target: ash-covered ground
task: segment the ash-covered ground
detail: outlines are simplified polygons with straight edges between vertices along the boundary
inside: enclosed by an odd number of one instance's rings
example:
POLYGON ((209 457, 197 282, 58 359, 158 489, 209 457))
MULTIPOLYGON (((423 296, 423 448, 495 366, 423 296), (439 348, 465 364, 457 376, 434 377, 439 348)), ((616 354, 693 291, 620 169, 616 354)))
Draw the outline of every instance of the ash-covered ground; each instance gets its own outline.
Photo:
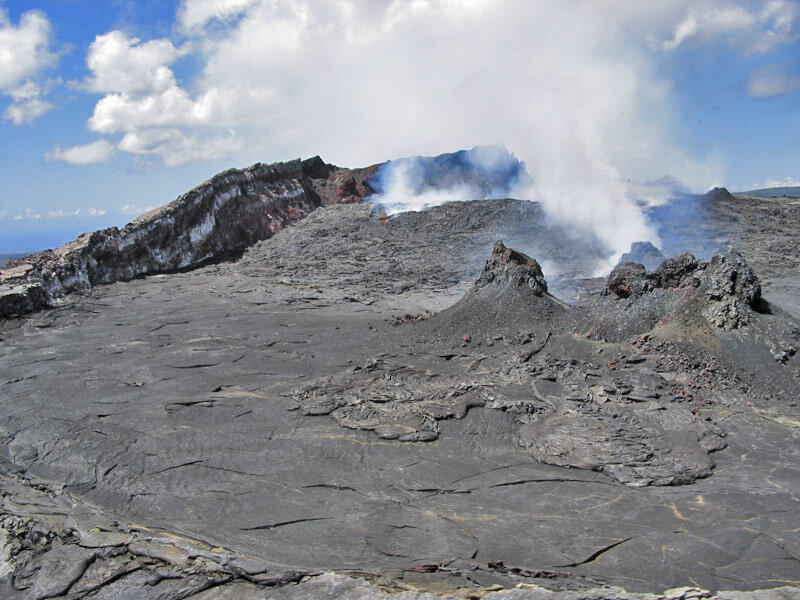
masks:
MULTIPOLYGON (((589 279, 598 259, 591 240, 547 221, 537 204, 513 200, 462 202, 382 219, 378 208, 360 203, 319 208, 293 226, 249 248, 239 260, 93 288, 48 310, 3 321, 0 336, 0 441, 2 445, 2 596, 12 598, 384 598, 552 598, 548 590, 578 590, 571 598, 625 598, 682 586, 719 590, 760 590, 754 598, 800 597, 800 450, 798 281, 800 207, 791 200, 713 197, 703 207, 712 215, 697 242, 735 245, 711 261, 679 256, 654 271, 623 264, 607 280, 589 279)), ((678 590, 662 598, 709 597, 708 593, 678 590)))

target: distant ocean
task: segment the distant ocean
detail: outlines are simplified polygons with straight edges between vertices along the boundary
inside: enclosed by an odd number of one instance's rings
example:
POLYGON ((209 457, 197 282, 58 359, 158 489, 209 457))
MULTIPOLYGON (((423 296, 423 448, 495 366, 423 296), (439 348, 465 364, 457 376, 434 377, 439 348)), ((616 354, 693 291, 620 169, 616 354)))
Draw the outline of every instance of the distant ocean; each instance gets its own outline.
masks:
MULTIPOLYGON (((14 221, 8 219, 0 221, 0 257, 15 254, 20 254, 24 255, 49 249, 57 248, 68 242, 73 240, 82 233, 91 232, 114 225, 120 226, 125 223, 114 222, 114 217, 105 216, 96 218, 65 219, 55 220, 47 219, 14 221)), ((0 264, 5 264, 5 259, 0 259, 0 264)))
POLYGON ((25 253, 18 253, 16 254, 0 254, 0 268, 4 267, 8 260, 12 259, 21 258, 27 254, 25 253))

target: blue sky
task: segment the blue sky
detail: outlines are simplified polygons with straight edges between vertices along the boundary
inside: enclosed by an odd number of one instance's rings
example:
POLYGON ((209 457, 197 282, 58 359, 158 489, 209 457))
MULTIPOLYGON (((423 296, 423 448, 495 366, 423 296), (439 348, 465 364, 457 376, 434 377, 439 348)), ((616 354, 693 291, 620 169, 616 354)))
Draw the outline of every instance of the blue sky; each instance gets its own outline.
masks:
POLYGON ((411 154, 431 154, 500 141, 526 162, 537 186, 530 193, 563 214, 589 211, 597 219, 618 220, 626 183, 673 175, 698 192, 720 184, 735 190, 800 181, 800 2, 729 0, 640 2, 636 0, 359 0, 140 0, 0 0, 0 252, 30 251, 63 243, 81 232, 127 222, 146 209, 164 204, 223 169, 315 155, 344 166, 360 166, 411 154))

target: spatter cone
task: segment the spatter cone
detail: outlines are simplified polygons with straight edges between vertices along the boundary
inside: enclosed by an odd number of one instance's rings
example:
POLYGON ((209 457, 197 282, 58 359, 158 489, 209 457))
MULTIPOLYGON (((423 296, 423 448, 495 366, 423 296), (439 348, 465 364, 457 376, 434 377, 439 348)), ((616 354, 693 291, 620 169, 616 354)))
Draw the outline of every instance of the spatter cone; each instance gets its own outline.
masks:
MULTIPOLYGON (((724 447, 723 432, 675 401, 673 386, 655 371, 635 360, 625 365, 578 363, 574 356, 598 357, 599 343, 567 333, 563 325, 571 310, 550 295, 539 262, 498 242, 472 289, 457 304, 427 320, 403 325, 405 337, 416 336, 423 349, 413 354, 382 354, 379 358, 320 379, 294 391, 295 408, 307 416, 328 415, 342 427, 371 431, 383 439, 404 442, 432 442, 440 438, 442 420, 463 419, 472 408, 506 412, 508 433, 539 462, 600 472, 618 482, 634 486, 683 484, 711 474, 714 464, 708 453, 724 447)), ((449 428, 450 435, 457 435, 458 429, 449 428)))

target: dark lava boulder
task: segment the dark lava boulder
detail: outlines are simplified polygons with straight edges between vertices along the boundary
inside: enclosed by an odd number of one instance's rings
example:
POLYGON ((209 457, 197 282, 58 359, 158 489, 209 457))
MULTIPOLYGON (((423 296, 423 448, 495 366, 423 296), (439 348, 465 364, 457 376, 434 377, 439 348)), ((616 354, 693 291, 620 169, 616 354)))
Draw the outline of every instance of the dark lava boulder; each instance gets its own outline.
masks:
POLYGON ((625 262, 614 267, 608 277, 607 282, 607 290, 617 297, 622 298, 636 297, 641 296, 653 290, 657 285, 657 277, 652 273, 648 273, 644 265, 631 262, 625 262))
POLYGON ((488 292, 501 293, 509 289, 522 288, 529 290, 533 295, 541 297, 547 293, 547 285, 540 265, 536 260, 520 252, 506 247, 499 239, 494 245, 492 254, 487 261, 484 269, 476 283, 474 289, 488 292))
POLYGON ((723 329, 734 329, 749 323, 752 313, 761 311, 761 286, 758 278, 739 252, 729 246, 724 252, 707 263, 687 253, 668 259, 654 272, 647 271, 643 265, 634 263, 623 263, 614 268, 608 278, 605 294, 617 299, 636 299, 638 303, 649 303, 657 312, 680 313, 703 318, 716 327, 723 329), (679 294, 663 294, 672 290, 681 290, 679 294), (659 292, 658 297, 653 297, 653 292, 659 292))
POLYGON ((704 195, 704 199, 710 202, 718 202, 731 201, 735 199, 733 195, 724 187, 715 187, 704 195))
POLYGON ((672 257, 663 261, 656 272, 658 283, 658 287, 665 288, 671 288, 680 287, 688 283, 696 287, 699 285, 699 280, 694 276, 705 268, 705 263, 699 260, 693 255, 689 253, 685 253, 680 255, 672 257), (691 279, 687 281, 687 277, 691 277, 691 279))
POLYGON ((9 317, 20 316, 34 311, 41 307, 50 306, 50 301, 44 288, 40 283, 27 283, 12 285, 0 286, 0 316, 9 317))
POLYGON ((706 270, 703 280, 704 295, 708 302, 703 311, 704 316, 715 326, 725 329, 731 329, 748 324, 752 311, 760 309, 761 299, 761 287, 759 279, 738 251, 731 247, 727 247, 723 254, 713 257, 706 270))

